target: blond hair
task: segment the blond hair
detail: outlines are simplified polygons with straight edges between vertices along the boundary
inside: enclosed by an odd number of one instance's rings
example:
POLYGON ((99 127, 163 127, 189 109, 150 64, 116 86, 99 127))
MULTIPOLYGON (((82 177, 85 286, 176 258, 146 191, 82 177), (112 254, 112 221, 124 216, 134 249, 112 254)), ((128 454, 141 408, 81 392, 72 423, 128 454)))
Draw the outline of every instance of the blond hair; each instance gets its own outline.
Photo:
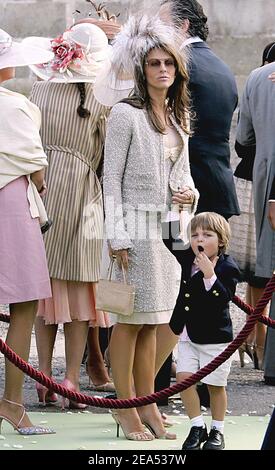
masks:
POLYGON ((204 230, 209 230, 214 232, 218 235, 219 242, 222 246, 221 245, 220 250, 223 254, 228 247, 231 234, 231 232, 229 224, 223 216, 214 212, 203 212, 196 215, 191 221, 191 234, 195 232, 198 227, 204 230))

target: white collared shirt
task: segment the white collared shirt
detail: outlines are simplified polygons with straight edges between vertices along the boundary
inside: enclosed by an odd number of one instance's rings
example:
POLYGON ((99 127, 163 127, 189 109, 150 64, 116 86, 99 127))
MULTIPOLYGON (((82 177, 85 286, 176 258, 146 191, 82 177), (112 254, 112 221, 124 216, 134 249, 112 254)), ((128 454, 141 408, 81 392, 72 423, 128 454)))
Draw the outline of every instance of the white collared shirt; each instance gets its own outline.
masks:
POLYGON ((190 44, 199 42, 203 42, 203 40, 197 36, 193 36, 195 37, 190 37, 183 41, 182 46, 183 47, 184 47, 190 44))

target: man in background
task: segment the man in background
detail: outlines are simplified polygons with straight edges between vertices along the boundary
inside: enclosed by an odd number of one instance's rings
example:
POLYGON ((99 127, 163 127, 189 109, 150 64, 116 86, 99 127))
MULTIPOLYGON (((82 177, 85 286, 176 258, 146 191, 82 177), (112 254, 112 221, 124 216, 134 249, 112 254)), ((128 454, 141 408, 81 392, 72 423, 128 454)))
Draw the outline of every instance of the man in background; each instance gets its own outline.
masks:
MULTIPOLYGON (((273 62, 251 72, 246 83, 240 106, 240 113, 237 131, 237 141, 244 146, 254 145, 257 141, 255 160, 253 168, 253 190, 256 228, 256 262, 255 275, 264 278, 270 278, 275 268, 275 241, 274 220, 274 201, 275 195, 274 188, 275 166, 275 141, 274 137, 275 121, 274 105, 275 97, 275 86, 269 78, 275 71, 275 63, 273 62)), ((264 365, 264 373, 265 383, 269 385, 275 385, 275 329, 268 328, 267 332, 264 365)), ((275 298, 273 294, 270 310, 270 317, 275 320, 275 298)))
POLYGON ((232 216, 240 214, 230 161, 229 135, 233 113, 237 105, 238 97, 236 83, 233 75, 229 68, 220 58, 216 56, 206 43, 208 34, 207 19, 200 4, 195 0, 163 0, 160 11, 160 15, 164 21, 171 23, 187 36, 182 46, 188 46, 190 51, 189 73, 190 77, 189 88, 191 96, 191 103, 194 116, 192 127, 193 135, 189 141, 189 153, 192 176, 196 187, 200 193, 200 197, 197 212, 210 211, 217 212, 227 219, 232 216))

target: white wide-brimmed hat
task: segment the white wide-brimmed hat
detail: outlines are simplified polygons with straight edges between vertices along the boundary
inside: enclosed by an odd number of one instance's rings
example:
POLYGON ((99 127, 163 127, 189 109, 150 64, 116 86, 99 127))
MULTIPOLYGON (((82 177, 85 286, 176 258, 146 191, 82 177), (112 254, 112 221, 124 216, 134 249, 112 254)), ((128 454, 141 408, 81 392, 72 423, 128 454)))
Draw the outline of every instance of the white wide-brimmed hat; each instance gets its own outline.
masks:
POLYGON ((45 50, 54 52, 54 58, 46 64, 30 65, 31 70, 42 80, 49 80, 60 83, 94 82, 97 75, 105 63, 109 61, 109 52, 108 39, 106 35, 100 28, 93 24, 87 23, 82 23, 72 27, 64 32, 62 35, 54 39, 39 37, 27 37, 23 42, 27 45, 39 47, 45 50))
POLYGON ((50 51, 44 50, 40 48, 31 46, 23 43, 14 42, 12 38, 8 33, 1 29, 0 30, 0 69, 3 69, 12 67, 27 66, 33 64, 43 63, 48 62, 53 59, 53 53, 50 51))

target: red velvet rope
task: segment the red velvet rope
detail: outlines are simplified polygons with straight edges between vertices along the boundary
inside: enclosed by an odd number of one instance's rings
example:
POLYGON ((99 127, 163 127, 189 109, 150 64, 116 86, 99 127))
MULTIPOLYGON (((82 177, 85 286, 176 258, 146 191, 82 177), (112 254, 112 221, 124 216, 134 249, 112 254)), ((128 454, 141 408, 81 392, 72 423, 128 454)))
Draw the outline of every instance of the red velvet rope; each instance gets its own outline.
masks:
POLYGON ((274 274, 265 287, 263 295, 259 300, 255 308, 251 310, 251 314, 245 325, 236 337, 220 355, 215 358, 208 364, 187 379, 182 382, 148 396, 119 400, 121 399, 114 399, 98 398, 71 391, 58 384, 41 372, 36 370, 23 360, 0 339, 0 350, 6 357, 11 362, 26 374, 51 390, 69 399, 85 404, 102 408, 108 407, 117 409, 137 407, 147 405, 166 398, 182 391, 199 381, 214 370, 225 361, 234 353, 247 337, 253 329, 257 321, 262 317, 262 313, 272 296, 275 289, 275 276, 274 274))
MULTIPOLYGON (((236 305, 247 314, 250 315, 254 313, 255 309, 249 305, 245 303, 242 299, 235 295, 232 301, 236 305)), ((275 327, 275 320, 272 319, 262 314, 258 320, 258 321, 274 329, 275 327)))

